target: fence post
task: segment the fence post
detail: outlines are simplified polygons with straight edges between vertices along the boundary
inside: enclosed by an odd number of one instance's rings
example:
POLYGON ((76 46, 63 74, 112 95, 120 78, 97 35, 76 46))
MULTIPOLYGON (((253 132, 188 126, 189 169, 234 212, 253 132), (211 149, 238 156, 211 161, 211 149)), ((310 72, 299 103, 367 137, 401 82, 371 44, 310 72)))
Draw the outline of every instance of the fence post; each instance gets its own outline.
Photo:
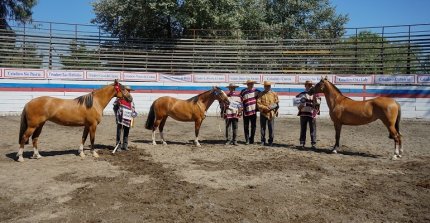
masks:
POLYGON ((48 64, 48 69, 51 70, 52 68, 52 22, 49 22, 49 53, 48 57, 49 55, 48 64))
POLYGON ((408 28, 408 44, 407 61, 407 72, 405 73, 409 74, 411 73, 411 69, 410 65, 411 59, 411 25, 409 25, 408 28))
POLYGON ((384 74, 384 42, 385 42, 384 38, 385 26, 383 26, 382 28, 381 43, 382 41, 381 46, 381 56, 380 54, 381 60, 381 72, 379 73, 384 74))
POLYGON ((358 28, 355 28, 355 61, 354 70, 354 74, 357 74, 358 66, 359 62, 358 64, 358 28))

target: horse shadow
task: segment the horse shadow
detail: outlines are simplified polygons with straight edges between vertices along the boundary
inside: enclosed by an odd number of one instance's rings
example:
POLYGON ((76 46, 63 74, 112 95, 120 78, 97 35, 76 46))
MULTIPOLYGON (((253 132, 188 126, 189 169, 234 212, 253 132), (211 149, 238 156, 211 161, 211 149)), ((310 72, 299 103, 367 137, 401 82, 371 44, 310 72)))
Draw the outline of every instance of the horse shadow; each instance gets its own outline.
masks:
MULTIPOLYGON (((67 149, 69 150, 65 150, 45 151, 40 151, 39 149, 39 154, 44 157, 48 157, 57 156, 74 154, 74 155, 78 156, 78 149, 67 149)), ((109 145, 95 144, 94 147, 94 149, 103 150, 113 150, 114 148, 114 146, 109 145)), ((23 153, 23 157, 26 158, 32 158, 33 154, 33 151, 24 151, 23 153)), ((7 157, 14 160, 16 159, 17 152, 13 152, 6 154, 6 158, 7 157)), ((90 148, 84 148, 84 150, 90 150, 90 148)))
MULTIPOLYGON (((318 153, 333 154, 332 152, 332 148, 322 148, 318 147, 315 149, 309 148, 311 147, 292 146, 291 148, 295 150, 304 151, 308 151, 318 153)), ((370 158, 379 158, 382 156, 378 155, 370 154, 362 152, 355 152, 343 150, 337 150, 337 154, 345 155, 350 156, 356 156, 370 158)))
MULTIPOLYGON (((77 149, 68 149, 70 150, 52 151, 39 151, 39 154, 44 157, 58 156, 61 155, 67 155, 71 154, 78 155, 77 149)), ((6 154, 6 158, 7 157, 13 160, 16 160, 17 156, 17 152, 13 152, 6 154)), ((26 158, 31 158, 33 155, 33 151, 24 151, 23 153, 23 157, 26 158)))

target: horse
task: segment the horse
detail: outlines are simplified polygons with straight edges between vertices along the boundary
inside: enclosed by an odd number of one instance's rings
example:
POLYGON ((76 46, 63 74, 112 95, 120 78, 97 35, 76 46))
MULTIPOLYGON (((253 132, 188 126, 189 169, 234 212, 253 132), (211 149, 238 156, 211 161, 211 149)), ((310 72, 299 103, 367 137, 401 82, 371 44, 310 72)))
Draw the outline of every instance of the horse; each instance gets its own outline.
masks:
POLYGON ((394 151, 393 160, 401 157, 403 152, 402 145, 401 135, 399 130, 401 117, 401 107, 399 103, 392 98, 384 97, 377 97, 373 99, 361 101, 355 101, 343 95, 338 88, 324 77, 315 86, 310 89, 309 94, 324 93, 329 109, 329 114, 334 124, 336 134, 335 135, 336 141, 332 151, 333 153, 337 153, 342 125, 362 125, 370 123, 376 120, 380 119, 389 131, 389 138, 394 139, 394 151))
POLYGON ((152 104, 146 121, 145 128, 152 131, 152 144, 156 146, 155 132, 158 127, 163 145, 167 145, 163 135, 163 131, 166 121, 169 116, 178 121, 190 122, 195 121, 195 137, 194 144, 198 147, 202 146, 198 141, 199 129, 206 115, 205 114, 207 110, 215 100, 228 104, 228 98, 224 91, 223 91, 218 87, 214 87, 210 90, 206 91, 187 100, 182 100, 168 96, 164 96, 157 99, 152 104))
POLYGON ((116 79, 114 83, 93 91, 91 93, 72 99, 63 99, 47 96, 43 96, 30 100, 24 107, 21 116, 19 139, 20 148, 17 154, 17 161, 20 162, 24 161, 23 156, 24 144, 28 144, 29 138, 32 137, 33 151, 33 158, 39 159, 43 157, 39 153, 37 144, 39 136, 46 121, 51 121, 58 124, 66 126, 85 126, 83 132, 81 144, 78 150, 78 154, 82 157, 86 157, 83 151, 84 144, 89 133, 90 134, 91 150, 94 157, 98 157, 97 153, 94 149, 94 144, 96 129, 101 120, 102 113, 105 108, 113 97, 124 98, 131 101, 132 97, 128 91, 116 79))

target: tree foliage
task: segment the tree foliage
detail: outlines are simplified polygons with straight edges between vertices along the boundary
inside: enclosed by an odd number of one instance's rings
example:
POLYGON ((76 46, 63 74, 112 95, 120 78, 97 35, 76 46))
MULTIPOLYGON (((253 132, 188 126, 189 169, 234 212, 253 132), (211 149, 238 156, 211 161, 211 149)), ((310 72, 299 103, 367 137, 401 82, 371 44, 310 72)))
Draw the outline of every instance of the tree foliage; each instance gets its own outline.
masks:
POLYGON ((63 66, 63 69, 73 69, 77 70, 94 68, 102 66, 101 65, 101 63, 97 55, 97 51, 95 50, 88 49, 83 43, 78 43, 77 41, 73 40, 69 43, 69 54, 66 54, 60 55, 60 61, 63 66))
POLYGON ((343 27, 349 18, 345 15, 337 14, 335 8, 331 6, 329 0, 134 0, 98 0, 93 4, 96 17, 93 22, 101 25, 104 30, 121 39, 140 38, 165 38, 180 37, 194 33, 206 35, 211 34, 216 35, 244 37, 248 38, 256 33, 264 34, 265 38, 281 37, 286 38, 329 38, 338 37, 343 34, 343 27), (212 33, 201 33, 201 29, 212 30, 212 33))
POLYGON ((10 27, 7 21, 8 18, 11 19, 22 22, 25 22, 31 19, 32 13, 31 9, 36 5, 37 1, 38 0, 1 0, 0 3, 0 29, 10 29, 10 27))
POLYGON ((372 74, 383 73, 389 74, 404 73, 415 73, 416 66, 412 65, 412 63, 418 63, 418 56, 415 51, 411 50, 406 43, 395 41, 390 41, 378 34, 368 31, 363 31, 354 36, 353 36, 343 41, 338 49, 336 49, 335 53, 344 57, 352 58, 349 67, 355 67, 359 74, 372 74))

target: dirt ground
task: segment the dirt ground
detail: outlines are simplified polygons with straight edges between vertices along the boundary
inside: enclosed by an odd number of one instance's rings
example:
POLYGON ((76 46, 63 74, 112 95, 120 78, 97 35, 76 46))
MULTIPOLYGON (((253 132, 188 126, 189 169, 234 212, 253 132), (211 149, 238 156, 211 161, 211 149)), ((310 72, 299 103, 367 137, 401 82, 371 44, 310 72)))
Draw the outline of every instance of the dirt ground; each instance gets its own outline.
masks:
POLYGON ((105 116, 99 126, 96 135, 96 145, 100 158, 92 158, 87 143, 85 152, 88 156, 83 159, 76 155, 83 128, 60 126, 50 122, 45 125, 40 140, 41 160, 31 159, 32 149, 28 144, 24 154, 25 162, 19 163, 14 161, 18 146, 19 117, 0 117, 2 125, 0 147, 0 222, 430 222, 430 163, 429 134, 430 122, 421 120, 403 120, 401 124, 405 153, 401 160, 394 161, 390 159, 393 152, 393 142, 389 139, 387 131, 380 121, 367 125, 354 127, 344 126, 342 133, 340 154, 330 154, 330 149, 334 142, 334 129, 329 119, 318 119, 318 147, 316 151, 298 148, 299 118, 277 118, 276 123, 275 146, 271 147, 256 145, 244 146, 243 141, 242 121, 239 125, 240 146, 225 146, 223 134, 219 131, 224 128, 222 118, 209 117, 204 121, 200 134, 202 148, 197 148, 188 141, 193 139, 194 123, 182 123, 168 119, 165 130, 169 146, 150 145, 150 131, 143 129, 145 117, 137 117, 136 126, 130 131, 131 151, 111 154, 115 139, 115 125, 113 116, 105 116))

